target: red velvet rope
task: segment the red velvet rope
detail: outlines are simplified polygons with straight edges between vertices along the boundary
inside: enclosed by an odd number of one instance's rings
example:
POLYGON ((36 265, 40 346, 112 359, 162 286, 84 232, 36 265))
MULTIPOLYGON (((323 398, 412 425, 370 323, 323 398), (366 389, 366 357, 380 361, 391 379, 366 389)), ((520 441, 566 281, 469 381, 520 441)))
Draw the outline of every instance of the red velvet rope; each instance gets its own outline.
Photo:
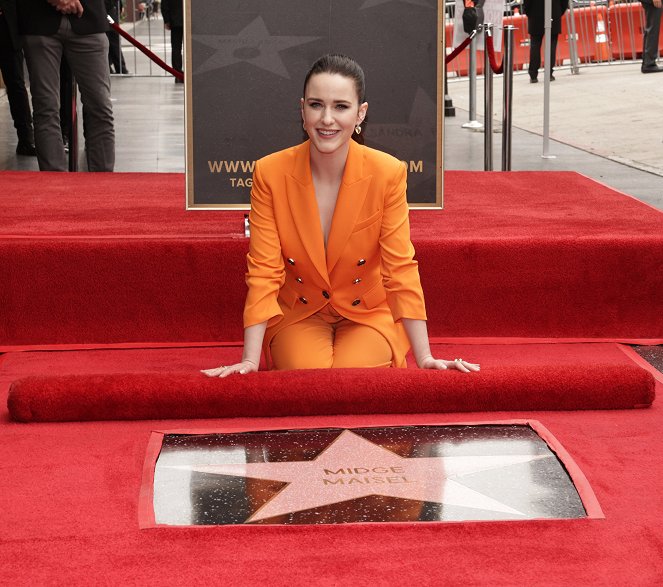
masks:
POLYGON ((486 38, 486 44, 491 68, 495 74, 499 74, 503 72, 504 60, 502 60, 502 63, 498 65, 496 61, 493 40, 492 36, 488 35, 486 38))
POLYGON ((472 36, 469 36, 455 49, 450 54, 446 56, 445 60, 445 64, 448 64, 460 54, 469 44, 471 42, 472 36))
POLYGON ((112 23, 109 18, 109 23, 112 28, 148 57, 150 59, 166 71, 174 76, 178 79, 183 80, 184 76, 183 73, 172 68, 146 47, 122 29, 117 23, 113 22, 112 23))

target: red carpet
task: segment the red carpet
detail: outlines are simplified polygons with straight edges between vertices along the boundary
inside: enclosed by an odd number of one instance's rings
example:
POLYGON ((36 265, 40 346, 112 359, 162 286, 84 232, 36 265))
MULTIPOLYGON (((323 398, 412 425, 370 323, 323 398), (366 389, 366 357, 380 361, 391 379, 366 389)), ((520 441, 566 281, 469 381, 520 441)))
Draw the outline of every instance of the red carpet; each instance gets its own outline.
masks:
MULTIPOLYGON (((663 409, 656 401, 649 409, 539 411, 543 399, 564 408, 573 396, 587 408, 612 386, 615 394, 601 400, 634 402, 633 352, 613 343, 580 344, 439 344, 436 354, 482 362, 482 376, 469 379, 454 373, 416 374, 448 385, 444 399, 421 387, 408 396, 403 386, 390 401, 412 413, 457 400, 467 409, 503 409, 492 412, 122 421, 17 423, 0 407, 0 584, 221 585, 335 585, 348 583, 441 585, 648 586, 663 584, 663 542, 661 536, 663 465, 663 409), (146 449, 152 430, 198 429, 202 430, 480 422, 536 418, 563 444, 588 479, 606 517, 602 520, 275 527, 163 528, 141 531, 138 526, 139 492, 146 449), (505 403, 525 381, 541 387, 527 406, 505 403), (499 374, 501 395, 488 393, 487 380, 499 374), (519 382, 506 379, 517 371, 519 382)), ((241 212, 185 212, 182 175, 0 173, 3 195, 0 219, 0 348, 51 347, 172 345, 183 341, 208 342, 207 347, 53 352, 10 352, 0 356, 0 406, 6 406, 10 383, 19 380, 17 399, 42 399, 29 417, 60 415, 73 405, 73 392, 86 393, 92 416, 114 417, 122 408, 139 409, 141 397, 123 384, 148 381, 150 394, 166 391, 171 402, 184 376, 239 358, 240 348, 220 345, 239 338, 245 249, 241 212), (96 379, 119 387, 88 387, 96 379), (152 383, 166 379, 169 387, 158 389, 152 383)), ((433 336, 449 338, 644 339, 663 342, 663 216, 658 211, 573 173, 446 173, 446 211, 412 213, 413 236, 421 265, 433 336)), ((281 405, 311 410, 314 389, 277 385, 279 374, 264 373, 281 405)), ((194 376, 206 400, 220 384, 194 376)), ((150 415, 162 419, 173 404, 163 404, 150 415)), ((239 401, 226 407, 249 413, 239 401)), ((376 393, 386 393, 378 382, 369 382, 376 393)))
MULTIPOLYGON (((2 172, 3 205, 0 211, 0 309, 0 350, 23 345, 61 345, 237 341, 241 339, 241 310, 245 293, 243 275, 247 243, 243 236, 243 212, 184 211, 183 175, 157 174, 65 174, 2 172)), ((431 336, 449 338, 465 337, 580 338, 663 341, 663 270, 663 213, 575 173, 522 172, 478 174, 452 171, 445 173, 445 211, 412 211, 412 230, 427 300, 431 336)))
POLYGON ((655 380, 651 374, 637 366, 592 365, 507 366, 488 368, 470 377, 454 370, 447 373, 418 370, 387 369, 378 373, 371 369, 305 370, 290 372, 264 372, 243 377, 212 379, 193 373, 33 376, 15 381, 10 389, 8 405, 12 418, 24 422, 260 417, 350 414, 471 412, 541 410, 620 409, 649 406, 654 398, 655 380))
MULTIPOLYGON (((663 578, 663 544, 660 529, 663 507, 659 489, 663 480, 662 440, 663 412, 656 401, 651 408, 642 410, 518 412, 211 420, 175 420, 21 424, 10 422, 6 412, 1 416, 0 473, 0 584, 227 585, 333 585, 347 582, 349 572, 354 582, 388 586, 401 581, 424 585, 465 585, 610 586, 654 586, 663 578), (587 477, 606 517, 600 520, 337 526, 331 527, 235 527, 138 530, 138 501, 144 458, 151 431, 182 429, 232 430, 257 427, 338 426, 496 421, 515 418, 538 419, 565 447, 587 477)), ((157 373, 202 368, 236 356, 238 349, 174 349, 11 353, 0 356, 0 404, 4 405, 9 382, 29 375, 70 374, 157 373)), ((615 344, 443 346, 435 349, 441 354, 480 361, 487 371, 500 365, 531 366, 598 363, 627 369, 633 361, 615 344)))

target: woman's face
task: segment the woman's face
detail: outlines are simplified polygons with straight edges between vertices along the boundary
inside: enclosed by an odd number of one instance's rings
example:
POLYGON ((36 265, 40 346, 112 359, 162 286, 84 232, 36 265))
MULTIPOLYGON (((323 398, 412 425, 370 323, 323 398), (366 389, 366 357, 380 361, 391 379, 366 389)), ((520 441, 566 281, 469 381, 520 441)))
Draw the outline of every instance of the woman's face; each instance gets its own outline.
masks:
POLYGON ((347 146, 355 127, 363 122, 368 106, 366 102, 360 105, 354 81, 339 74, 322 73, 311 76, 306 87, 305 94, 301 101, 301 111, 305 129, 310 138, 312 147, 322 154, 331 154, 347 146))

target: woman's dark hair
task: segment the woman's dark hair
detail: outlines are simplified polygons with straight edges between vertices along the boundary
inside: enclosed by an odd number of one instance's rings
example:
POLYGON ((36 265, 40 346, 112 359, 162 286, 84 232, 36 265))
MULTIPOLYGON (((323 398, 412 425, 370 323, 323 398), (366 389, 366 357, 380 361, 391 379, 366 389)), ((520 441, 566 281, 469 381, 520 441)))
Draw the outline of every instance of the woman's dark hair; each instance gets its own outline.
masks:
MULTIPOLYGON (((350 57, 340 54, 326 54, 315 61, 307 73, 305 78, 302 96, 305 96, 307 84, 312 76, 323 73, 337 74, 350 79, 354 82, 355 88, 358 98, 358 104, 361 105, 365 100, 365 78, 363 70, 359 64, 350 57)), ((361 144, 365 143, 363 134, 352 133, 352 139, 361 144)), ((365 118, 361 126, 365 126, 367 122, 365 118)))
POLYGON ((304 81, 303 96, 305 95, 307 85, 310 79, 314 75, 323 73, 338 74, 353 80, 358 97, 358 103, 361 104, 365 101, 365 80, 364 73, 360 65, 354 60, 342 54, 326 54, 318 59, 311 67, 306 76, 304 81))

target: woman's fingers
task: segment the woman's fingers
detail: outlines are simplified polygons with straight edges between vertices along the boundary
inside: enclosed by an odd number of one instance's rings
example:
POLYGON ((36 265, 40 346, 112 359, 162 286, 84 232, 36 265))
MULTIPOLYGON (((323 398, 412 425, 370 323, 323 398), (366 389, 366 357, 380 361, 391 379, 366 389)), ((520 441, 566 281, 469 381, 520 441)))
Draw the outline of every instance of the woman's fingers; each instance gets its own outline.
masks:
POLYGON ((239 374, 243 375, 252 371, 256 370, 254 365, 248 361, 226 366, 221 366, 216 368, 201 370, 202 373, 209 377, 213 377, 224 378, 233 374, 239 374))

